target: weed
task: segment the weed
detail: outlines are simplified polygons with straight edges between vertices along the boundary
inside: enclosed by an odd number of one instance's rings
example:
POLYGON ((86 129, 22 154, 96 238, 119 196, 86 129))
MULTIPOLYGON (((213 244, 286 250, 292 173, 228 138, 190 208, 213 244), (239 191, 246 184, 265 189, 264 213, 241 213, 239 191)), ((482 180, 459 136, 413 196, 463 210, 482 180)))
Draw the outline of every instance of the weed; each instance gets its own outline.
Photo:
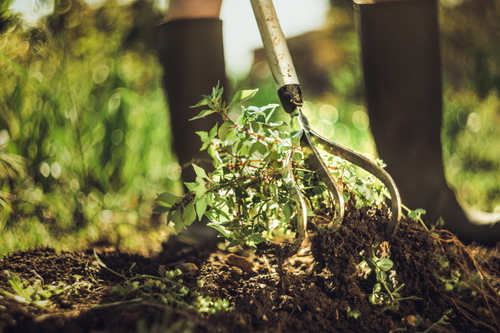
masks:
MULTIPOLYGON (((182 278, 182 271, 179 269, 168 271, 164 271, 161 276, 155 276, 144 274, 136 274, 130 278, 111 269, 105 265, 99 257, 95 254, 96 259, 100 266, 106 269, 116 275, 124 279, 123 283, 115 285, 110 289, 110 293, 115 294, 121 297, 125 300, 134 302, 143 300, 166 304, 176 307, 189 308, 201 313, 212 315, 217 315, 233 309, 229 301, 222 299, 215 300, 211 297, 202 295, 198 290, 187 287, 182 278)), ((202 282, 198 281, 198 288, 204 286, 202 282)), ((129 270, 132 275, 132 270, 135 264, 129 270)))
MULTIPOLYGON (((261 107, 250 106, 241 108, 240 116, 234 117, 232 111, 239 104, 250 99, 256 94, 258 90, 248 90, 237 92, 228 106, 221 99, 222 89, 215 87, 211 95, 203 96, 203 100, 195 106, 207 106, 193 120, 216 114, 222 117, 223 123, 215 126, 208 132, 198 132, 202 142, 202 150, 207 150, 213 158, 214 172, 208 173, 197 165, 192 165, 197 177, 194 183, 185 183, 190 192, 181 197, 169 192, 160 194, 157 199, 159 206, 156 211, 167 212, 167 217, 176 233, 190 225, 194 220, 206 217, 211 221, 209 225, 216 229, 227 241, 228 247, 244 244, 254 247, 263 242, 289 242, 297 237, 297 225, 303 220, 306 213, 311 215, 314 208, 324 208, 333 206, 332 198, 327 194, 326 187, 313 170, 304 161, 304 152, 299 147, 295 119, 288 124, 283 121, 276 121, 274 115, 278 105, 272 104, 261 107), (302 197, 310 203, 308 208, 302 210, 303 204, 297 197, 302 197), (302 191, 303 197, 297 194, 302 191)), ((341 185, 345 188, 347 198, 355 198, 354 202, 359 206, 376 205, 382 202, 388 195, 379 181, 370 177, 363 179, 358 176, 354 168, 344 160, 325 153, 324 158, 341 185)))
POLYGON ((13 293, 0 289, 0 292, 6 296, 12 298, 21 303, 30 305, 34 305, 38 306, 43 307, 51 305, 50 298, 53 294, 53 291, 49 290, 49 288, 44 288, 42 280, 38 279, 35 280, 34 283, 30 284, 26 281, 22 281, 19 276, 9 271, 4 271, 7 277, 9 283, 14 292, 13 293))
POLYGON ((60 282, 54 285, 52 284, 48 285, 44 284, 43 279, 36 274, 37 278, 31 283, 22 279, 14 273, 6 270, 4 273, 7 277, 7 281, 15 293, 13 293, 0 289, 0 293, 17 301, 24 304, 45 307, 53 305, 51 298, 54 296, 64 294, 78 294, 81 289, 90 289, 92 285, 87 282, 81 281, 81 276, 75 275, 75 283, 70 285, 60 282))
POLYGON ((347 317, 349 318, 358 319, 361 315, 361 311, 356 309, 351 309, 350 306, 348 306, 347 311, 347 317))
POLYGON ((415 209, 416 210, 411 210, 405 206, 403 206, 404 208, 407 212, 407 216, 413 220, 419 223, 425 230, 429 231, 429 229, 423 220, 422 217, 426 212, 426 210, 421 208, 415 209))
POLYGON ((448 319, 449 321, 449 315, 454 311, 451 309, 447 309, 442 316, 438 321, 434 323, 424 331, 420 333, 429 333, 435 331, 433 330, 442 331, 439 329, 439 325, 447 325, 449 324, 448 319))
POLYGON ((401 290, 404 286, 404 284, 398 285, 399 284, 396 278, 396 271, 393 269, 394 263, 389 257, 389 245, 387 242, 383 242, 378 245, 373 247, 371 256, 365 258, 358 266, 360 273, 360 275, 366 278, 373 273, 375 276, 377 282, 373 285, 372 292, 368 298, 370 302, 375 305, 382 305, 384 306, 383 310, 392 310, 397 311, 399 308, 399 302, 405 300, 420 300, 420 298, 414 296, 406 297, 402 297, 400 293, 401 290))

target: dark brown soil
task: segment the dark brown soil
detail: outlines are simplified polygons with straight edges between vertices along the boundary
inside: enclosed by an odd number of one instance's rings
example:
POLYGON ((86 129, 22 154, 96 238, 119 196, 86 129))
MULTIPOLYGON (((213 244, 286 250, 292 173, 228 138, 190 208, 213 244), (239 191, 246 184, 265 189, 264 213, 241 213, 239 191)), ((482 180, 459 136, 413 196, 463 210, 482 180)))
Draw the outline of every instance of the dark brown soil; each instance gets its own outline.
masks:
POLYGON ((274 255, 257 255, 245 250, 237 254, 221 251, 209 251, 191 246, 176 238, 165 244, 162 254, 152 258, 112 251, 98 251, 98 256, 109 269, 100 264, 93 251, 57 253, 50 249, 39 249, 13 254, 0 262, 0 289, 14 293, 7 280, 7 270, 34 284, 37 279, 45 287, 62 283, 73 286, 71 290, 50 298, 51 304, 46 306, 26 305, 8 295, 0 296, 0 332, 290 332, 500 332, 500 246, 489 248, 463 245, 446 232, 427 232, 415 221, 402 221, 395 235, 390 239, 383 238, 387 217, 384 211, 372 209, 350 210, 340 229, 336 233, 313 232, 298 254, 284 262, 282 269, 274 255), (140 273, 159 277, 164 271, 180 268, 185 285, 203 295, 229 300, 234 309, 218 315, 200 314, 186 307, 167 305, 148 299, 137 300, 137 295, 121 295, 110 292, 112 287, 140 273), (394 266, 387 278, 399 287, 399 300, 386 299, 378 304, 371 304, 369 297, 377 281, 374 273, 363 273, 359 268, 360 261, 373 254, 393 260, 394 266), (203 287, 196 281, 204 281, 203 287))

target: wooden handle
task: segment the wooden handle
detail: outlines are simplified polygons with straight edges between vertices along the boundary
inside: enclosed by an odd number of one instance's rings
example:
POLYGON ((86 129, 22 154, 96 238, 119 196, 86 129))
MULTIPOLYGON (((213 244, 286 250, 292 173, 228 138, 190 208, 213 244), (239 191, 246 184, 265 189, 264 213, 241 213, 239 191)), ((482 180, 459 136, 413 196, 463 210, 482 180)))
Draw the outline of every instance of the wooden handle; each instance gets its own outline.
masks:
POLYGON ((272 0, 251 0, 251 2, 263 43, 266 54, 273 77, 278 86, 281 87, 286 85, 299 84, 296 72, 287 46, 286 39, 282 31, 272 0))

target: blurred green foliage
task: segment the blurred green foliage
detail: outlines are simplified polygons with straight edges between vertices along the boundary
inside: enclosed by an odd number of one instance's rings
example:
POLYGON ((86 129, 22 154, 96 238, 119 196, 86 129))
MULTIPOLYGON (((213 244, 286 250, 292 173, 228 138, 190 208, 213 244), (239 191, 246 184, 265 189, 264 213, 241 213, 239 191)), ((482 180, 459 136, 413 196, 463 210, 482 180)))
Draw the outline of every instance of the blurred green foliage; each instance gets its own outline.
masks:
MULTIPOLYGON (((59 247, 83 246, 98 242, 112 243, 124 248, 141 249, 143 245, 159 244, 166 234, 165 226, 151 212, 156 193, 179 190, 175 161, 169 147, 170 137, 168 114, 160 82, 161 69, 156 58, 154 26, 160 17, 151 0, 122 1, 108 0, 92 7, 82 0, 57 0, 53 13, 38 23, 31 25, 9 11, 9 1, 0 2, 0 203, 0 254, 43 244, 59 247)), ((445 97, 445 127, 443 138, 446 151, 447 171, 451 183, 466 201, 483 209, 500 210, 500 148, 500 98, 500 2, 496 0, 440 0, 445 97)), ((315 54, 317 66, 329 72, 327 90, 318 92, 308 91, 306 109, 313 128, 341 143, 363 152, 375 153, 362 98, 362 80, 351 0, 333 0, 326 40, 320 41, 303 54, 315 54)), ((268 78, 234 83, 236 89, 260 87, 260 91, 252 103, 262 106, 277 101, 274 85, 268 78)), ((299 76, 309 72, 310 61, 293 54, 299 76)))
POLYGON ((22 230, 22 224, 38 225, 25 236, 25 246, 33 246, 41 242, 50 244, 52 237, 59 239, 86 228, 94 229, 94 240, 100 237, 100 229, 117 231, 124 224, 150 224, 150 209, 156 193, 172 187, 178 180, 168 178, 167 168, 173 161, 169 146, 168 116, 158 77, 161 71, 156 59, 152 30, 159 17, 149 1, 138 1, 131 5, 108 0, 97 8, 92 8, 84 2, 76 0, 56 1, 55 12, 32 27, 14 16, 9 19, 9 29, 0 36, 0 69, 2 76, 0 91, 0 170, 8 169, 10 173, 2 172, 0 182, 4 192, 10 195, 2 201, 7 208, 1 213, 0 230, 5 241, 0 252, 10 251, 7 239, 13 230, 22 230), (103 221, 114 226, 108 229, 103 221))

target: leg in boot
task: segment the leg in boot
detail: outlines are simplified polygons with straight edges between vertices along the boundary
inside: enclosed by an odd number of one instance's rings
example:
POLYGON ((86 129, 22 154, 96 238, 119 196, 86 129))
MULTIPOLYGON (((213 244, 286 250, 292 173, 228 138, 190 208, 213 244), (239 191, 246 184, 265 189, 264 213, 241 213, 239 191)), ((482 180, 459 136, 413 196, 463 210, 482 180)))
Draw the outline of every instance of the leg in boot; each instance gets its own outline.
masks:
POLYGON ((209 94, 219 81, 222 87, 226 87, 226 80, 222 36, 222 23, 218 18, 222 0, 179 0, 171 1, 168 21, 158 26, 159 56, 164 69, 163 82, 168 101, 173 139, 173 147, 182 168, 182 180, 192 182, 196 177, 190 164, 195 163, 205 168, 211 168, 211 159, 206 152, 200 152, 201 142, 199 136, 194 132, 201 131, 209 131, 219 119, 215 116, 193 121, 188 120, 198 114, 200 110, 189 108, 201 100, 201 96, 209 94))
MULTIPOLYGON (((432 223, 442 217, 445 222, 445 228, 457 234, 460 239, 466 242, 476 241, 486 245, 494 245, 496 241, 500 241, 500 224, 479 225, 482 221, 472 221, 460 205, 445 179, 441 142, 442 102, 441 73, 439 47, 439 32, 436 0, 398 0, 373 3, 361 3, 356 6, 359 23, 367 108, 369 113, 371 128, 380 157, 388 164, 387 170, 394 179, 400 190, 403 201, 410 209, 423 208, 427 210, 426 219, 432 223)), ((492 214, 487 217, 491 220, 492 214)))
MULTIPOLYGON (((163 83, 166 93, 169 108, 174 151, 182 168, 182 181, 187 182, 193 182, 196 176, 190 163, 195 163, 206 169, 210 169, 212 165, 210 156, 205 152, 200 152, 201 142, 199 136, 194 132, 201 131, 209 131, 219 119, 215 117, 209 117, 194 121, 188 120, 198 114, 200 110, 189 108, 201 100, 202 95, 209 95, 218 82, 222 87, 226 87, 226 80, 222 36, 222 23, 218 18, 222 0, 171 0, 167 21, 158 27, 158 40, 160 61, 163 66, 163 83)), ((206 221, 192 223, 188 232, 183 234, 185 239, 209 246, 215 245, 217 233, 214 229, 206 226, 206 221)))

